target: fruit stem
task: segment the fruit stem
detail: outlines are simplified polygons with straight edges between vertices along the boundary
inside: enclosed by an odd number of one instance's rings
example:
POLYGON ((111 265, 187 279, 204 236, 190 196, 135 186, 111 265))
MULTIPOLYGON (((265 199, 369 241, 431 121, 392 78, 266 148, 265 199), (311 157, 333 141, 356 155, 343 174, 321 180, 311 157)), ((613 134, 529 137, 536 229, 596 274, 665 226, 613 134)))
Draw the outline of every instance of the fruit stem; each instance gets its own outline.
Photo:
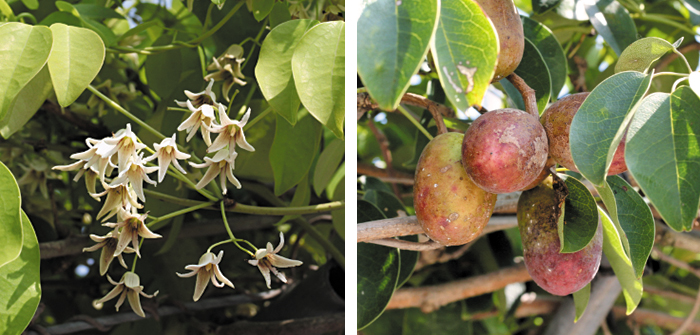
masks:
POLYGON ((526 112, 532 115, 539 120, 539 113, 536 99, 535 90, 529 87, 525 81, 515 73, 511 73, 507 78, 520 93, 522 96, 525 104, 526 112))
POLYGON ((407 111, 403 106, 399 105, 397 109, 415 125, 429 140, 433 140, 433 136, 407 111))

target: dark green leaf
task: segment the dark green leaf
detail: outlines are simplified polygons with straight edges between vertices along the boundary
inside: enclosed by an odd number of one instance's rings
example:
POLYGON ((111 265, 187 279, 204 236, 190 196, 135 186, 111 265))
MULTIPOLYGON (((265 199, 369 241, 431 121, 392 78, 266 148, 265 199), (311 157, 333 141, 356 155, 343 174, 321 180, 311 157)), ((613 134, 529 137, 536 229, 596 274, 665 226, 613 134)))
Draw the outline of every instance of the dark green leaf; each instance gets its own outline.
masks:
POLYGON ((563 223, 563 240, 560 234, 561 253, 571 253, 579 251, 588 245, 595 235, 599 223, 595 200, 590 192, 583 183, 573 177, 565 175, 558 175, 565 181, 569 194, 566 199, 563 213, 564 219, 557 224, 563 223))
POLYGON ((313 180, 313 187, 317 196, 320 196, 323 191, 327 186, 332 177, 335 173, 344 156, 345 150, 345 142, 336 138, 328 144, 319 157, 314 173, 313 180))
MULTIPOLYGON (((550 99, 551 93, 551 85, 549 71, 543 58, 535 46, 529 39, 525 38, 525 45, 523 57, 520 65, 516 68, 515 73, 523 79, 535 92, 539 113, 542 113, 550 99)), ((504 84, 507 79, 501 79, 501 83, 508 95, 513 97, 515 102, 518 96, 522 101, 522 96, 512 85, 504 84)))
POLYGON ((593 4, 586 3, 585 8, 592 24, 597 31, 614 51, 618 55, 637 39, 637 31, 634 22, 627 11, 620 3, 615 0, 600 0, 593 4))
POLYGON ((403 205, 396 196, 389 192, 381 191, 370 189, 364 195, 363 199, 372 203, 378 207, 387 218, 393 218, 399 216, 399 211, 403 211, 405 213, 406 211, 403 205))
POLYGON ((252 2, 253 4, 253 14, 255 18, 258 22, 262 21, 271 11, 274 5, 275 1, 273 0, 256 0, 252 2))
MULTIPOLYGON (((275 133, 277 115, 270 113, 252 127, 245 132, 247 141, 257 150, 254 152, 250 152, 239 149, 235 164, 235 175, 243 177, 271 183, 275 180, 269 157, 274 138, 271 134, 275 133)), ((252 108, 252 113, 250 119, 254 119, 258 115, 267 107, 258 105, 258 108, 252 108)))
MULTIPOLYGON (((385 247, 367 243, 357 243, 357 281, 357 327, 359 331, 368 325, 381 315, 392 296, 397 284, 400 264, 400 258, 398 249, 385 247)), ((357 200, 357 215, 358 223, 383 219, 385 218, 381 211, 371 203, 363 200, 357 200)))
POLYGON ((81 16, 96 19, 107 19, 109 18, 124 19, 124 17, 112 9, 102 6, 94 4, 76 4, 72 6, 79 12, 81 16))
MULTIPOLYGON (((310 201, 311 194, 311 190, 308 179, 308 175, 306 175, 299 183, 296 188, 295 192, 289 205, 289 207, 296 207, 305 206, 309 205, 310 201)), ((275 225, 280 225, 298 216, 299 215, 285 215, 275 225)))
POLYGON ((557 6, 561 1, 562 0, 532 0, 532 5, 533 11, 537 14, 541 14, 557 6))
POLYGON ((492 24, 476 2, 472 0, 441 1, 440 15, 437 30, 431 44, 431 48, 436 70, 445 93, 450 101, 457 109, 465 110, 474 105, 481 105, 482 100, 494 74, 498 52, 498 39, 492 24))
POLYGON ((379 179, 374 177, 369 176, 365 176, 365 181, 364 190, 367 191, 373 190, 386 192, 389 193, 393 192, 391 188, 387 184, 383 182, 379 179))
POLYGON ((595 185, 602 185, 615 152, 636 109, 650 85, 652 74, 647 75, 637 72, 629 71, 613 75, 598 85, 590 94, 581 106, 572 121, 570 131, 570 146, 574 162, 580 173, 595 185))
POLYGON ((357 36, 363 36, 358 40, 357 51, 357 70, 365 86, 372 97, 378 104, 381 109, 388 110, 396 109, 401 98, 409 87, 410 79, 413 74, 417 72, 427 53, 430 41, 437 27, 439 11, 439 2, 435 0, 401 2, 399 6, 395 0, 379 0, 372 2, 367 2, 357 23, 357 36))
POLYGON ((273 109, 292 125, 296 123, 300 103, 292 73, 292 57, 297 46, 306 31, 319 22, 315 20, 293 20, 277 26, 267 35, 260 50, 259 60, 255 68, 255 74, 264 97, 273 109))
POLYGON ((627 165, 630 172, 651 202, 669 226, 677 231, 690 230, 697 213, 700 196, 700 177, 697 173, 700 163, 700 150, 698 138, 700 134, 700 114, 698 110, 700 100, 690 87, 682 86, 671 95, 660 93, 649 95, 643 102, 628 131, 625 153, 627 165))
MULTIPOLYGON (((170 96, 174 91, 174 87, 173 83, 179 82, 182 72, 182 56, 181 51, 177 49, 151 55, 146 58, 145 65, 145 72, 149 87, 163 99, 170 96)), ((163 35, 153 44, 156 46, 169 44, 172 39, 172 35, 163 35)))
POLYGON ((272 30, 280 24, 291 20, 291 17, 288 6, 285 2, 275 2, 275 3, 269 15, 270 20, 269 21, 272 30))
MULTIPOLYGON (((420 252, 416 251, 404 250, 399 250, 400 254, 400 261, 401 261, 398 281, 397 284, 397 289, 404 285, 410 278, 414 271, 417 263, 420 256, 420 252)), ((418 242, 419 240, 417 235, 408 236, 400 237, 399 239, 407 241, 418 242)))
POLYGON ((636 277, 632 263, 625 253, 624 248, 621 242, 621 233, 616 229, 615 225, 605 212, 599 206, 598 209, 603 227, 603 251, 620 283, 622 288, 627 307, 626 312, 627 315, 631 314, 636 308, 641 300, 643 289, 642 279, 636 277))
POLYGON ((656 37, 648 37, 636 41, 627 47, 621 54, 615 67, 615 72, 631 71, 646 72, 654 62, 667 53, 674 49, 673 45, 667 41, 656 37))
MULTIPOLYGON (((340 237, 344 240, 345 238, 345 208, 340 210, 335 210, 331 212, 333 226, 336 231, 340 237)), ((345 188, 344 177, 338 182, 338 186, 335 188, 336 192, 332 196, 330 200, 334 201, 338 201, 345 200, 345 188)))
MULTIPOLYGON (((554 35, 551 30, 544 25, 534 20, 521 15, 525 37, 532 42, 541 55, 549 71, 551 86, 551 98, 556 99, 565 83, 567 76, 567 59, 561 46, 554 35)), ((533 0, 533 6, 535 2, 546 2, 543 0, 533 0)))
POLYGON ((575 306, 575 317, 574 322, 577 322, 581 317, 585 311, 589 301, 591 284, 589 282, 587 285, 578 291, 573 293, 573 297, 575 306))
POLYGON ((278 196, 295 186, 307 175, 318 149, 322 132, 322 125, 304 110, 301 111, 299 120, 295 126, 291 125, 278 116, 276 124, 275 136, 270 150, 269 159, 274 175, 274 184, 275 194, 278 196))

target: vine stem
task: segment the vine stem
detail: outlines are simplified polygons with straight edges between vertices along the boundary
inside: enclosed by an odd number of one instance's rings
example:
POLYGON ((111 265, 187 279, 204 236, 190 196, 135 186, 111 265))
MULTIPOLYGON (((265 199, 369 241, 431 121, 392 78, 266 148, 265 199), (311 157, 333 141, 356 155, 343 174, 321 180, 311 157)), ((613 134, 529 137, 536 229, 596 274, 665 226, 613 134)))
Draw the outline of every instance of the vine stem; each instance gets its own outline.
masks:
POLYGON ((678 55, 679 57, 683 59, 689 71, 690 74, 691 72, 692 74, 693 70, 685 56, 679 51, 678 50, 674 48, 674 53, 678 55))
POLYGON ((227 219, 226 210, 225 206, 224 201, 221 201, 220 204, 221 213, 224 224, 227 232, 233 243, 241 250, 249 254, 250 256, 255 257, 255 254, 251 252, 247 249, 242 247, 238 244, 238 239, 236 239, 231 229, 227 219))
POLYGON ((399 105, 397 109, 415 125, 429 140, 433 140, 433 137, 417 120, 410 115, 410 114, 403 106, 399 105))
POLYGON ((247 130, 252 126, 261 120, 265 117, 273 110, 272 107, 269 107, 259 114, 245 125, 243 128, 244 131, 247 130))
POLYGON ((156 225, 156 224, 177 216, 185 214, 191 212, 210 206, 210 203, 204 203, 196 205, 176 211, 170 213, 156 218, 152 221, 147 224, 147 227, 156 230, 162 227, 162 225, 156 225))
POLYGON ((522 96, 525 104, 526 112, 532 115, 539 120, 539 114, 535 92, 535 90, 528 86, 526 82, 520 77, 516 73, 511 73, 507 78, 520 93, 522 96))
MULTIPOLYGON (((212 201, 218 201, 219 199, 211 194, 210 192, 204 189, 198 189, 192 180, 191 180, 183 174, 172 165, 169 164, 167 174, 185 183, 192 189, 196 191, 205 197, 212 201)), ((146 150, 153 154, 156 152, 147 146, 146 150)))
POLYGON ((653 22, 662 23, 679 29, 694 35, 696 34, 694 30, 684 25, 677 22, 671 21, 664 17, 661 17, 654 14, 640 13, 636 13, 638 14, 633 14, 629 15, 633 18, 636 18, 642 20, 653 22))

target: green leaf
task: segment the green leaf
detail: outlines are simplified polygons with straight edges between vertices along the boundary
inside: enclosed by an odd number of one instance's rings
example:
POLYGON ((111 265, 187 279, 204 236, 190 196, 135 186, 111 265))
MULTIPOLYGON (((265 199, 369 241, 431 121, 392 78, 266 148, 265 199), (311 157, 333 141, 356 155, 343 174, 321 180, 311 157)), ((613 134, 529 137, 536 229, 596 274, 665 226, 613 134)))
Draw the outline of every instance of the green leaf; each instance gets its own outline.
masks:
POLYGON ((575 308, 575 315, 574 324, 578 321, 585 311, 589 301, 590 295, 591 285, 589 282, 587 285, 578 291, 573 293, 573 296, 575 308))
POLYGON ((122 41, 128 37, 133 36, 145 31, 154 26, 157 26, 162 27, 163 23, 158 20, 152 20, 154 21, 150 21, 139 24, 134 27, 130 29, 120 36, 119 35, 118 41, 122 41))
POLYGON ((287 5, 285 2, 276 2, 273 7, 269 15, 270 20, 269 21, 270 27, 273 29, 282 23, 286 22, 292 19, 287 5))
POLYGON ((22 248, 23 238, 22 240, 23 228, 20 217, 21 207, 21 197, 19 188, 13 175, 9 169, 0 161, 0 223, 0 252, 0 266, 4 265, 18 257, 22 248))
MULTIPOLYGON (((333 227, 341 238, 345 241, 345 209, 338 210, 331 211, 333 227)), ((339 181, 337 189, 335 188, 336 192, 332 196, 330 200, 334 201, 338 201, 345 200, 345 189, 344 177, 339 181)))
MULTIPOLYGON (((309 205, 311 196, 310 187, 308 179, 308 175, 306 175, 297 186, 295 192, 289 205, 289 207, 296 207, 305 206, 309 205)), ((298 216, 299 215, 285 215, 275 225, 280 225, 298 216)))
POLYGON ((371 189, 364 194, 363 199, 372 203, 378 207, 382 212, 385 217, 390 218, 398 217, 400 211, 406 212, 404 206, 394 194, 388 192, 371 189))
MULTIPOLYGON (((525 38, 525 44, 523 57, 520 65, 516 68, 515 73, 523 79, 535 92, 539 114, 543 113, 546 106, 550 99, 551 93, 551 86, 549 70, 542 56, 532 42, 525 38)), ((518 97, 522 98, 519 92, 511 85, 503 84, 508 80, 504 78, 500 81, 509 96, 518 97)))
POLYGON ((292 125, 296 124, 300 101, 292 74, 292 57, 297 46, 306 31, 318 23, 318 21, 301 19, 289 21, 279 25, 272 30, 264 40, 260 50, 259 60, 255 68, 255 75, 263 95, 273 109, 287 120, 292 125))
POLYGON ((635 310, 641 300, 643 289, 642 278, 636 278, 636 276, 630 260, 625 253, 624 248, 620 239, 620 234, 611 220, 599 206, 598 209, 603 226, 603 251, 620 283, 622 287, 623 293, 626 303, 626 314, 629 315, 635 310))
POLYGON ((408 89, 411 76, 416 73, 426 56, 431 38, 436 30, 440 11, 439 0, 413 1, 403 1, 398 6, 396 0, 379 0, 372 2, 367 2, 357 23, 357 36, 362 36, 357 45, 357 71, 369 93, 382 110, 392 110, 396 109, 401 98, 408 89))
POLYGON ((700 1, 696 0, 684 0, 681 2, 683 2, 685 6, 688 10, 689 16, 689 18, 691 22, 694 26, 700 25, 700 1))
MULTIPOLYGON (((524 31, 524 35, 536 48, 540 53, 549 71, 551 87, 551 98, 556 99, 565 83, 567 76, 567 59, 561 46, 551 30, 546 26, 528 17, 521 16, 524 31)), ((546 2, 543 0, 534 0, 533 7, 535 2, 546 2)))
MULTIPOLYGON (((274 175, 269 157, 271 148, 274 141, 274 136, 270 136, 275 132, 277 115, 273 113, 269 113, 254 125, 255 126, 245 132, 247 141, 256 149, 254 153, 239 149, 235 164, 235 175, 238 176, 270 183, 274 181, 274 175)), ((250 119, 255 119, 267 106, 260 106, 257 108, 253 107, 250 119)))
POLYGON ((563 239, 560 238, 561 249, 560 253, 571 253, 579 251, 588 245, 593 238, 598 227, 598 218, 595 199, 585 185, 575 178, 570 176, 560 174, 559 177, 563 179, 568 189, 569 194, 566 199, 563 214, 563 239))
POLYGON ((44 67, 51 51, 52 37, 49 28, 42 26, 32 26, 21 23, 11 22, 0 25, 0 45, 4 46, 0 50, 0 120, 4 118, 15 98, 26 84, 44 67))
POLYGON ((6 139, 26 124, 38 110, 44 102, 52 93, 52 87, 50 74, 46 64, 42 69, 18 94, 10 106, 8 112, 0 123, 0 134, 6 139))
POLYGON ((557 6, 561 1, 562 0, 532 0, 532 8, 535 14, 541 14, 557 6))
MULTIPOLYGON (((171 96, 175 87, 173 83, 179 82, 182 72, 183 67, 181 50, 176 49, 150 55, 146 58, 145 65, 145 71, 148 85, 162 100, 171 96)), ((169 44, 173 37, 170 35, 164 34, 153 44, 156 46, 169 44)))
POLYGON ((74 102, 89 85, 99 72, 102 67, 105 55, 105 47, 99 35, 88 29, 70 26, 57 22, 50 27, 53 37, 53 44, 50 57, 48 59, 48 66, 58 102, 63 108, 74 102))
POLYGON ((601 82, 590 94, 581 106, 571 122, 570 133, 570 146, 573 160, 580 173, 595 185, 602 185, 615 152, 640 101, 649 88, 651 82, 652 74, 646 75, 638 72, 629 71, 616 74, 601 82))
MULTIPOLYGON (((14 19, 15 17, 13 12, 11 8, 7 3, 5 0, 0 0, 0 13, 1 13, 5 16, 11 19, 14 19)), ((0 26, 1 25, 5 23, 4 21, 0 26)))
POLYGON ((59 12, 54 12, 45 17, 42 21, 40 21, 37 25, 49 26, 55 23, 63 23, 68 25, 82 27, 83 25, 82 21, 77 17, 70 13, 66 12, 58 11, 59 12))
POLYGON ((269 159, 273 171, 274 179, 274 193, 278 196, 290 189, 299 183, 308 173, 318 149, 322 132, 321 124, 319 123, 304 110, 301 111, 299 120, 295 126, 292 126, 283 120, 281 116, 277 117, 276 127, 273 144, 270 150, 269 159))
POLYGON ((593 4, 585 3, 585 8, 592 24, 596 30, 604 39, 617 55, 621 55, 622 51, 624 50, 637 39, 637 31, 634 22, 630 16, 628 11, 617 0, 600 0, 593 4))
POLYGON ((498 38, 493 25, 477 3, 472 0, 441 1, 439 22, 430 46, 438 75, 446 96, 457 109, 465 110, 474 105, 481 105, 482 100, 494 74, 499 46, 498 38))
POLYGON ((556 6, 555 10, 559 15, 563 17, 571 20, 584 21, 588 21, 589 17, 586 11, 584 5, 586 0, 562 0, 558 6, 556 6))
POLYGON ((665 40, 657 37, 648 37, 636 41, 627 47, 622 53, 619 58, 615 68, 615 73, 626 71, 636 71, 646 73, 650 66, 654 62, 670 51, 675 50, 672 44, 665 40))
POLYGON ((40 270, 40 254, 38 242, 31 223, 26 214, 21 210, 21 224, 23 233, 19 234, 23 241, 20 255, 10 262, 0 267, 0 313, 0 334, 21 334, 25 329, 33 317, 41 299, 40 270))
POLYGON ((273 7, 275 0, 254 0, 253 3, 253 14, 255 18, 258 22, 262 21, 271 11, 273 7))
POLYGON ((390 186, 383 182, 379 179, 375 177, 367 176, 365 176, 365 183, 364 190, 367 192, 371 190, 381 191, 389 193, 393 192, 390 186))
MULTIPOLYGON (((397 285, 400 268, 399 249, 386 247, 368 243, 358 243, 357 250, 357 329, 360 330, 370 324, 380 316, 389 302, 397 285)), ((385 218, 381 211, 371 203, 363 200, 357 200, 357 219, 359 223, 381 219, 385 218)))
POLYGON ((690 87, 682 86, 670 95, 663 93, 654 93, 645 98, 629 127, 625 152, 626 162, 630 172, 651 202, 669 226, 676 231, 691 230, 700 200, 700 177, 697 173, 700 163, 700 148, 698 141, 700 134, 700 114, 698 110, 700 100, 690 87))
POLYGON ((167 239, 163 245, 154 255, 155 256, 164 254, 170 250, 174 246, 178 239, 179 234, 184 222, 184 217, 185 216, 181 215, 174 218, 170 229, 168 233, 167 239))
MULTIPOLYGON (((416 251, 404 250, 399 249, 400 255, 400 266, 399 277, 397 283, 397 289, 401 287, 409 280, 415 269, 417 263, 420 256, 420 252, 416 251)), ((407 241, 415 242, 419 242, 418 235, 407 236, 399 237, 399 239, 407 241)))
POLYGON ((345 27, 344 22, 334 21, 319 24, 309 29, 299 42, 292 58, 292 71, 299 98, 306 109, 320 122, 331 130, 338 138, 343 139, 343 127, 345 112, 345 27))
POLYGON ((35 10, 38 9, 39 5, 39 4, 38 0, 22 0, 22 2, 27 8, 31 10, 35 10))
MULTIPOLYGON (((317 196, 320 196, 323 191, 327 186, 332 177, 335 173, 345 154, 345 142, 336 138, 325 148, 319 157, 313 177, 313 187, 317 196)), ((326 196, 330 199, 330 194, 326 196)))
POLYGON ((95 4, 74 4, 73 6, 78 12, 82 17, 86 17, 100 20, 105 19, 113 18, 120 19, 125 19, 125 17, 121 15, 112 9, 102 6, 95 4))
POLYGON ((624 247, 626 254, 631 260, 637 279, 642 276, 646 262, 651 252, 655 236, 655 226, 653 217, 649 207, 641 196, 625 180, 618 176, 609 176, 604 187, 596 187, 608 210, 611 219, 616 226, 617 230, 621 232, 621 241, 624 247))
POLYGON ((345 169, 345 165, 344 161, 337 170, 329 182, 326 188, 326 194, 330 196, 332 200, 333 199, 338 198, 342 196, 344 199, 344 186, 338 186, 340 185, 344 185, 345 169))

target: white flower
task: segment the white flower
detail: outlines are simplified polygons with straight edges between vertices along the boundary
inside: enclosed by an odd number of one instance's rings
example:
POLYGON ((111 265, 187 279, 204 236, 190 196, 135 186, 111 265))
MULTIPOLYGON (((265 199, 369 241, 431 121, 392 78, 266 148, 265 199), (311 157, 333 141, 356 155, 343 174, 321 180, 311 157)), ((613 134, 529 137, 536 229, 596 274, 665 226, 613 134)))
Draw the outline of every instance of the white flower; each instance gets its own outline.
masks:
POLYGON ((217 71, 207 75, 204 79, 207 80, 224 81, 222 88, 222 93, 226 101, 229 101, 228 92, 234 83, 244 86, 247 83, 241 79, 245 79, 245 77, 241 71, 241 64, 246 60, 243 58, 244 50, 240 45, 234 44, 229 47, 225 53, 218 58, 213 58, 213 62, 207 68, 208 71, 216 70, 217 71))
POLYGON ((223 195, 227 193, 226 181, 227 177, 229 181, 239 189, 241 188, 241 185, 237 178, 233 175, 234 165, 234 161, 238 154, 233 151, 229 156, 229 152, 227 149, 223 149, 215 154, 214 158, 204 157, 205 162, 201 164, 197 164, 190 162, 190 165, 196 168, 200 168, 209 167, 209 168, 203 177, 196 186, 197 190, 205 186, 210 182, 218 175, 220 176, 220 185, 223 191, 223 195))
POLYGON ((186 120, 181 123, 177 129, 179 131, 186 130, 188 134, 186 141, 190 141, 199 128, 201 129, 203 140, 209 146, 211 143, 209 129, 215 118, 214 110, 211 105, 203 105, 197 108, 195 108, 189 100, 185 103, 192 113, 186 120))
POLYGON ((223 255, 223 249, 217 256, 210 252, 206 253, 200 257, 198 264, 185 266, 185 269, 192 271, 185 274, 175 273, 182 278, 191 277, 197 275, 196 285, 193 297, 193 301, 198 301, 202 295, 210 280, 216 287, 222 288, 225 285, 235 288, 231 281, 226 278, 219 269, 219 263, 221 262, 223 255))
POLYGON ((121 228, 118 243, 114 255, 116 256, 121 254, 126 248, 131 241, 132 247, 138 256, 141 257, 140 255, 138 237, 140 236, 144 238, 161 238, 162 236, 151 231, 148 228, 144 222, 148 213, 141 215, 126 214, 123 221, 116 223, 105 223, 104 226, 117 229, 121 228))
POLYGON ((104 158, 110 157, 116 153, 118 154, 118 163, 119 173, 125 170, 129 157, 136 157, 138 152, 147 146, 139 142, 138 139, 131 129, 130 124, 126 124, 126 129, 123 129, 114 134, 112 138, 106 138, 102 140, 105 145, 99 147, 97 154, 104 158))
POLYGON ((280 231, 280 244, 273 250, 272 244, 269 241, 265 249, 259 249, 256 251, 254 260, 247 260, 252 265, 257 266, 264 277, 269 290, 271 287, 271 282, 270 271, 283 282, 287 282, 286 278, 283 273, 279 272, 276 268, 286 268, 298 266, 303 264, 303 262, 286 258, 278 255, 277 254, 282 248, 284 244, 284 238, 282 233, 280 231))
POLYGON ((133 272, 126 272, 119 282, 112 281, 111 277, 107 276, 108 281, 115 286, 109 293, 96 302, 103 303, 116 297, 120 296, 115 306, 117 311, 127 297, 132 309, 136 314, 145 318, 145 314, 141 306, 139 294, 148 298, 152 298, 158 294, 158 291, 151 295, 145 294, 143 291, 143 286, 140 286, 140 279, 138 275, 133 272))
POLYGON ((111 185, 103 184, 105 191, 97 194, 90 194, 99 201, 102 196, 107 195, 106 201, 97 216, 97 220, 104 216, 103 222, 116 214, 121 210, 124 210, 130 207, 141 209, 143 206, 139 204, 134 193, 124 184, 111 185))
POLYGON ((247 123, 251 112, 250 107, 240 121, 230 119, 226 113, 224 108, 220 105, 219 114, 222 125, 214 125, 210 130, 214 133, 220 133, 212 144, 207 150, 209 153, 217 151, 223 148, 227 145, 229 146, 228 151, 234 152, 237 144, 242 148, 253 153, 255 150, 246 140, 243 130, 244 127, 247 123))
POLYGON ((143 202, 145 202, 145 197, 143 191, 143 181, 156 186, 156 182, 150 179, 147 174, 151 173, 159 169, 158 167, 145 167, 142 159, 142 155, 139 156, 131 157, 124 170, 120 172, 118 176, 112 181, 111 185, 114 186, 118 184, 122 184, 126 185, 127 180, 129 181, 139 199, 143 202))
POLYGON ((78 181, 85 171, 91 170, 95 172, 100 179, 103 179, 105 173, 110 174, 113 168, 109 156, 105 157, 98 154, 98 150, 105 150, 107 145, 100 141, 88 137, 85 142, 89 149, 83 152, 75 153, 70 156, 71 159, 78 159, 78 161, 68 165, 58 166, 54 166, 52 169, 64 171, 69 171, 80 170, 75 176, 74 181, 78 181))
MULTIPOLYGON (((118 244, 119 234, 116 229, 103 236, 92 234, 89 236, 93 241, 98 242, 96 245, 87 248, 83 248, 83 252, 91 252, 102 248, 99 267, 101 276, 105 275, 113 259, 116 257, 121 265, 125 268, 127 268, 121 252, 115 256, 115 252, 118 244)), ((133 253, 135 250, 127 246, 123 251, 125 253, 133 253)))
MULTIPOLYGON (((211 79, 205 90, 201 92, 197 93, 193 93, 187 90, 184 91, 185 94, 191 102, 194 107, 197 108, 205 104, 212 105, 216 105, 216 97, 212 90, 213 85, 215 81, 214 79, 211 79)), ((188 107, 186 102, 176 101, 178 100, 174 101, 181 107, 188 107)))
POLYGON ((156 153, 144 159, 144 163, 150 161, 158 157, 159 172, 158 175, 158 182, 161 182, 166 174, 169 164, 172 163, 174 167, 184 174, 187 172, 179 165, 178 160, 189 159, 191 156, 178 150, 176 142, 176 133, 170 138, 166 138, 162 140, 160 144, 154 144, 156 151, 156 153))

